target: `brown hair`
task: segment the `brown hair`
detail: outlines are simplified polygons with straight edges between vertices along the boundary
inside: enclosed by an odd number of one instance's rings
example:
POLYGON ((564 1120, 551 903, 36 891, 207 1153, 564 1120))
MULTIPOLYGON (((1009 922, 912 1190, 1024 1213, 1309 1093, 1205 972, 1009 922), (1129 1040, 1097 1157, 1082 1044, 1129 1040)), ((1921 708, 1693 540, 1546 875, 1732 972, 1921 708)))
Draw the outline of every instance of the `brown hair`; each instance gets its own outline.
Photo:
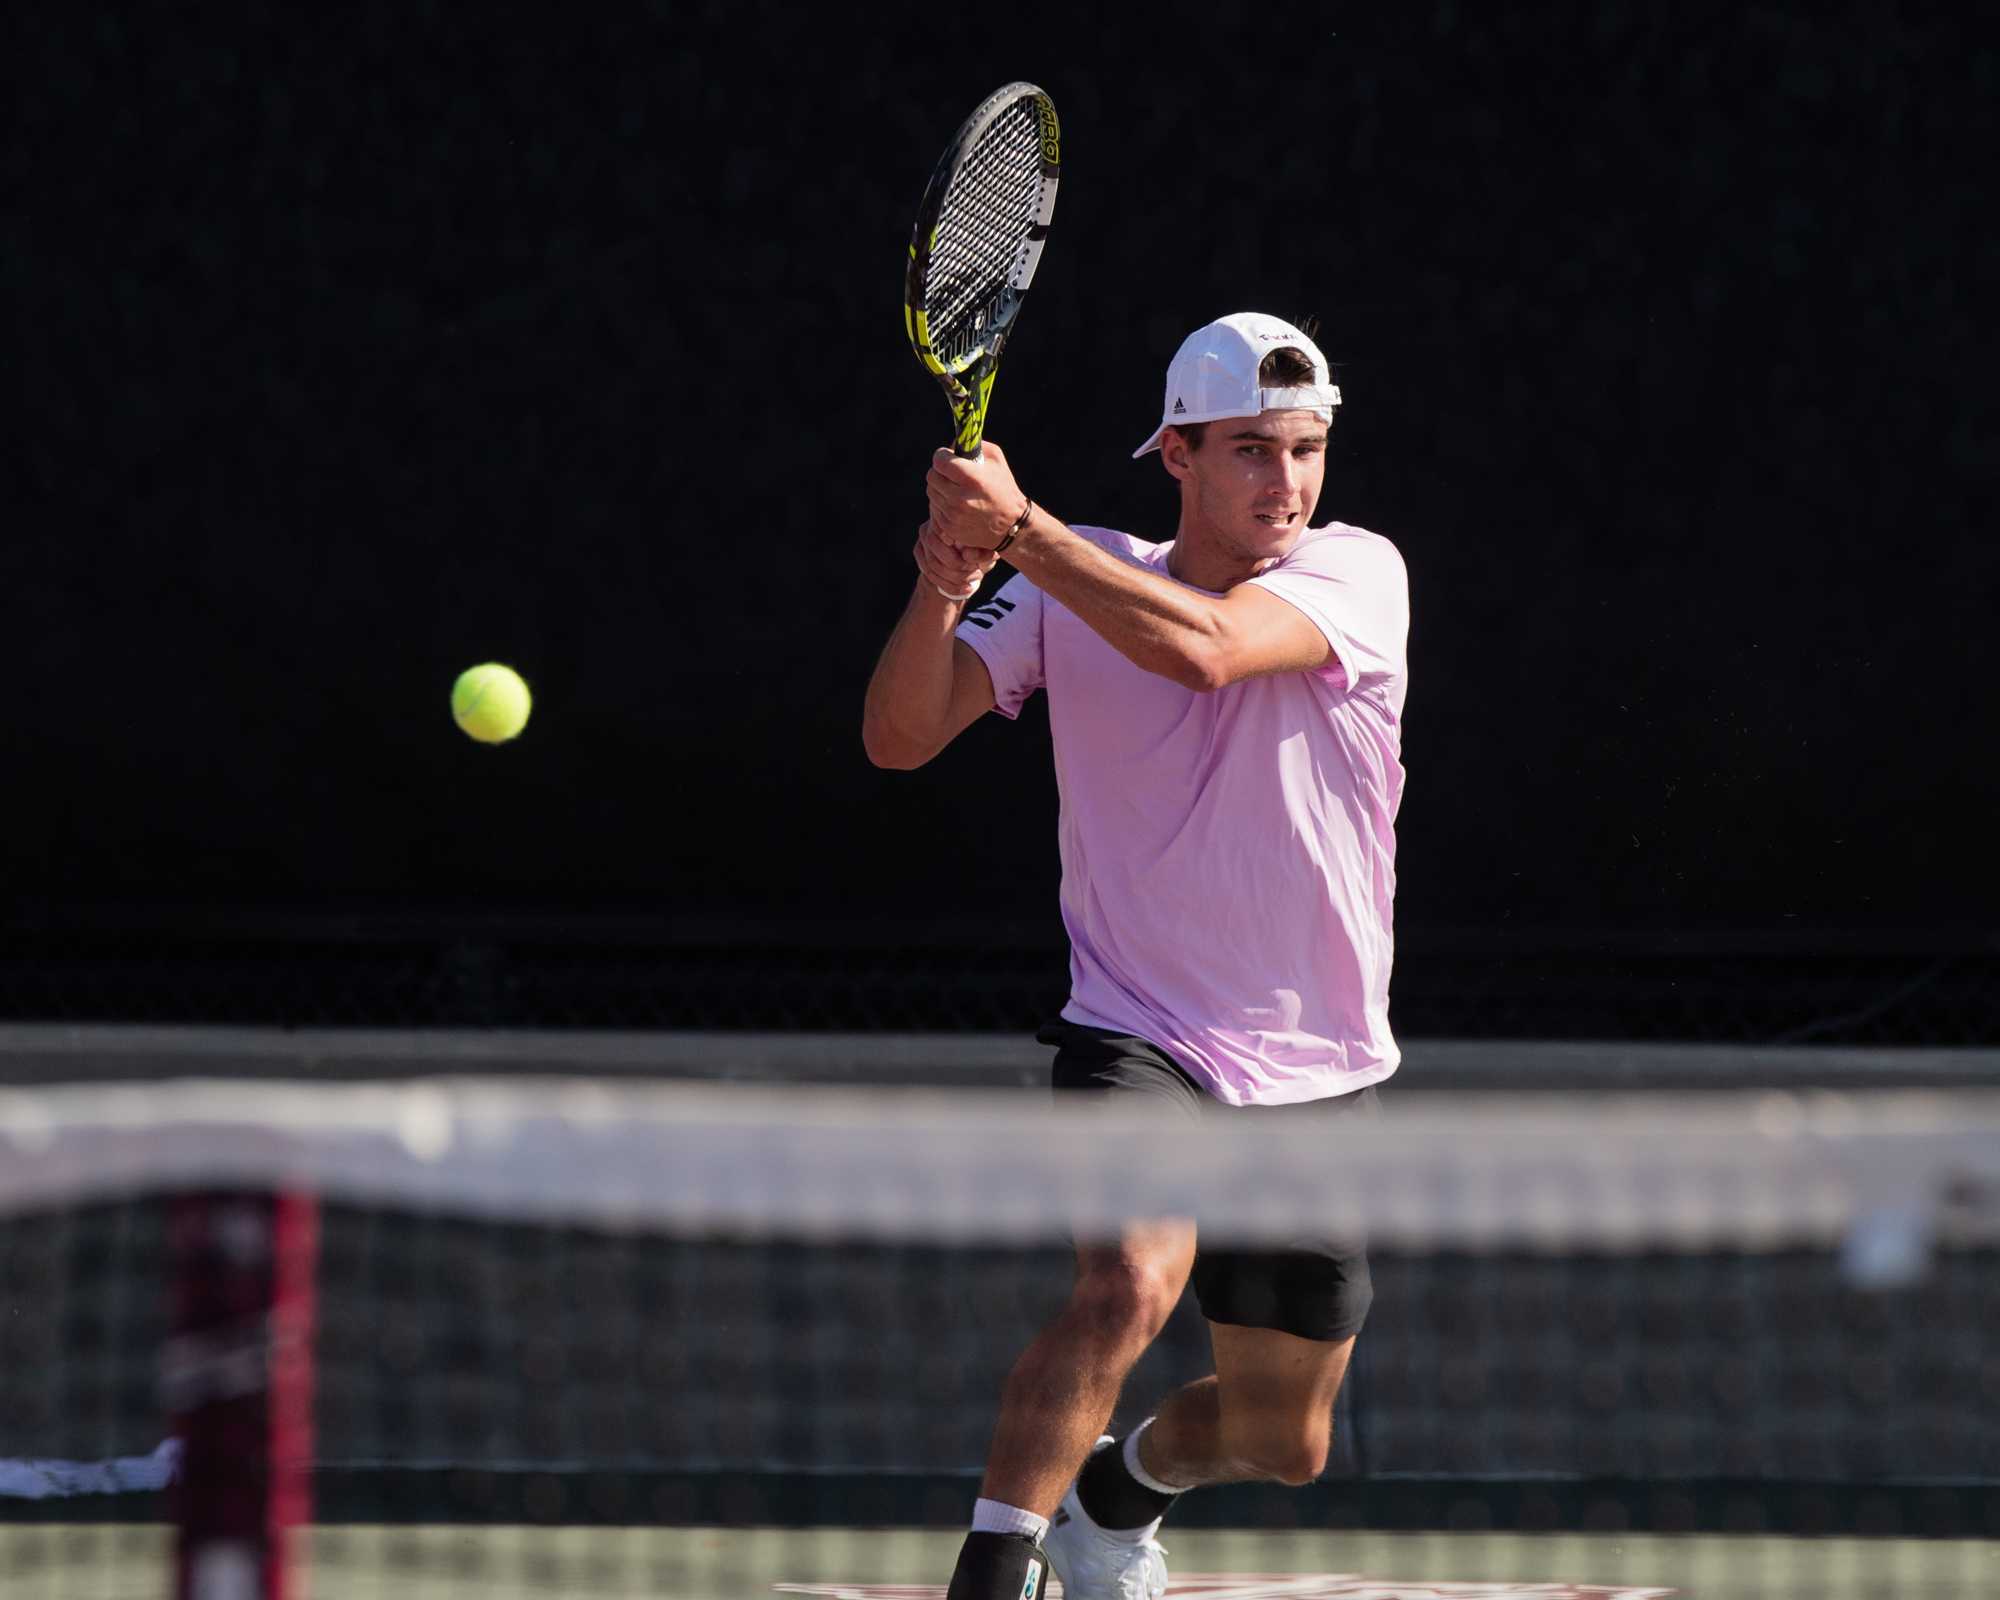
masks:
MULTIPOLYGON (((1258 373, 1259 387, 1297 387, 1311 385, 1315 379, 1315 370, 1311 359, 1295 347, 1281 347, 1270 352, 1262 359, 1258 373)), ((1204 440, 1208 424, 1204 423, 1174 424, 1174 430, 1184 439, 1191 451, 1200 449, 1204 440)))

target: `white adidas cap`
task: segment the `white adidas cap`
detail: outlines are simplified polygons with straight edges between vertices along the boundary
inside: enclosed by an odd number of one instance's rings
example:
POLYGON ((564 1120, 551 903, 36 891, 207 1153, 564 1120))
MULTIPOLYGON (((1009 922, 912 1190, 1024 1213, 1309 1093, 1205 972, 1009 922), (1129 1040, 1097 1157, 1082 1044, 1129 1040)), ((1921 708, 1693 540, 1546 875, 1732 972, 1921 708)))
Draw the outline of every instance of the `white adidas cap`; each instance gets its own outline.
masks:
POLYGON ((1158 448, 1165 427, 1258 415, 1267 410, 1308 409, 1330 424, 1341 393, 1331 382, 1327 361, 1317 346, 1303 331, 1277 317, 1246 311, 1226 316, 1195 331, 1182 344, 1169 366, 1161 426, 1133 453, 1135 458, 1158 448), (1263 360, 1272 350, 1289 347, 1299 349, 1313 364, 1313 383, 1302 388, 1260 388, 1257 374, 1263 360))

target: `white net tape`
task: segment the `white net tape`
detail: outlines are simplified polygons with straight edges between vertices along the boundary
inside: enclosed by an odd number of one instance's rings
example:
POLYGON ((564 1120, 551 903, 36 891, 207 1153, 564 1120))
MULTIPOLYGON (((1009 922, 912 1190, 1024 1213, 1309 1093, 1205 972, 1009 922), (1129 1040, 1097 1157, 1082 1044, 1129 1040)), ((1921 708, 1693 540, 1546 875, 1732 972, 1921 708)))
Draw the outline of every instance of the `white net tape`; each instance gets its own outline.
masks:
POLYGON ((189 1186, 305 1187, 333 1199, 402 1205, 498 1219, 792 1236, 1014 1242, 1099 1232, 1140 1216, 1195 1216, 1208 1239, 1281 1240, 1334 1219, 1365 1226, 1376 1242, 1421 1248, 1746 1249, 1841 1245, 1860 1274, 1911 1272, 1933 1242, 2000 1233, 2000 1095, 1988 1092, 1729 1093, 1407 1097, 1378 1119, 1207 1118, 1197 1124, 1122 1098, 1077 1097, 1055 1112, 1045 1094, 438 1078, 388 1085, 183 1081, 0 1091, 0 1215, 189 1186))

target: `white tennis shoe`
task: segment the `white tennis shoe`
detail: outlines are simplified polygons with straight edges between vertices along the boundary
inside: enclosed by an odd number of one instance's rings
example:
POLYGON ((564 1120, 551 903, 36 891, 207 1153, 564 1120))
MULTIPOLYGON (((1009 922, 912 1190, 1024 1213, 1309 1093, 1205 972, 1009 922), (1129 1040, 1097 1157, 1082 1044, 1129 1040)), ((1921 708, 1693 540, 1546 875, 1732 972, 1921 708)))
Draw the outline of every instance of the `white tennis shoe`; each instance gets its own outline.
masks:
MULTIPOLYGON (((1061 1580, 1066 1600, 1161 1600, 1167 1586, 1166 1550, 1154 1539, 1161 1523, 1158 1519, 1143 1529, 1115 1535, 1099 1527, 1083 1509, 1073 1482, 1053 1518, 1042 1545, 1056 1576, 1061 1580)), ((1110 1435, 1101 1436, 1091 1453, 1117 1445, 1110 1435)))

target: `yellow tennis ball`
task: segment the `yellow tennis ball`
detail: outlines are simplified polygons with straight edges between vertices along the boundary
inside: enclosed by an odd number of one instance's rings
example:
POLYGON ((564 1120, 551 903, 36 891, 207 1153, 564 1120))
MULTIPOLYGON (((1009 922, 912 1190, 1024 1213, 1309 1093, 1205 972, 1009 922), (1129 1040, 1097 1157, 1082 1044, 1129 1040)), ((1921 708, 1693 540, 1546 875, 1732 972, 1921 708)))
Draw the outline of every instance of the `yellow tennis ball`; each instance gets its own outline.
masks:
POLYGON ((486 663, 469 668, 456 679, 451 696, 453 718, 471 739, 495 745, 513 739, 522 731, 529 718, 532 702, 528 684, 510 667, 497 663, 486 663))

